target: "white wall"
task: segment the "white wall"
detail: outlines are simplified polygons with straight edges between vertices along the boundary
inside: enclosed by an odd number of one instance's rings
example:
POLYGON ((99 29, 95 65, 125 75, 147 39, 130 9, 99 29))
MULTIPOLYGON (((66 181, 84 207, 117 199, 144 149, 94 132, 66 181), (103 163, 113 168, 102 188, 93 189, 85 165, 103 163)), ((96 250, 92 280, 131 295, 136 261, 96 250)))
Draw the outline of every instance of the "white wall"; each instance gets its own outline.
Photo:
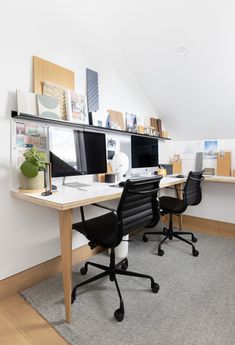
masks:
MULTIPOLYGON (((235 71, 234 65, 235 55, 234 37, 235 33, 235 0, 169 0, 161 1, 155 0, 135 1, 138 5, 133 4, 133 0, 128 0, 124 11, 117 5, 117 14, 116 19, 121 22, 121 26, 116 25, 116 36, 132 69, 141 83, 155 110, 163 120, 171 136, 178 140, 185 140, 211 138, 232 138, 234 135, 235 119, 234 115, 235 111, 234 87, 235 71)), ((124 3, 120 0, 117 4, 124 3)))
MULTIPOLYGON (((195 170, 196 152, 204 152, 204 142, 209 140, 208 139, 203 140, 192 140, 176 141, 174 140, 168 143, 168 150, 165 154, 166 158, 168 153, 169 159, 173 159, 174 155, 180 155, 182 162, 182 172, 187 173, 191 170, 195 170)), ((211 138, 210 140, 217 141, 217 152, 220 152, 222 154, 227 151, 231 152, 231 170, 235 168, 235 139, 223 139, 211 138)), ((217 162, 216 157, 211 159, 204 155, 203 158, 203 169, 208 168, 214 168, 216 176, 217 162)))
MULTIPOLYGON (((235 185, 226 183, 216 182, 204 182, 202 185, 202 200, 200 204, 195 207, 189 207, 185 213, 189 215, 231 223, 235 223, 234 203, 235 185)), ((174 154, 180 154, 182 161, 182 171, 185 175, 191 170, 195 170, 195 164, 196 152, 204 152, 204 140, 199 140, 195 141, 189 140, 191 141, 173 141, 169 143, 168 155, 169 159, 173 158, 174 154)), ((235 169, 235 139, 224 139, 210 138, 217 141, 217 148, 218 152, 225 151, 230 151, 232 159, 231 162, 231 169, 235 169)), ((203 158, 203 168, 214 168, 216 173, 217 163, 216 165, 217 160, 213 159, 203 158)))
MULTIPOLYGON (((1 264, 0 279, 4 278, 54 257, 60 254, 59 239, 59 228, 57 211, 50 209, 32 205, 15 199, 10 196, 10 122, 11 110, 16 109, 15 88, 32 91, 32 56, 36 55, 75 71, 77 90, 84 94, 85 86, 85 67, 93 68, 99 72, 100 92, 100 104, 101 112, 109 108, 146 115, 153 113, 153 109, 150 105, 138 83, 126 64, 108 29, 110 20, 105 11, 105 2, 91 1, 63 1, 16 1, 9 0, 2 5, 0 15, 1 54, 0 73, 0 110, 0 186, 1 196, 0 219, 0 260, 1 264)), ((85 243, 82 238, 75 234, 74 243, 75 247, 85 243)))

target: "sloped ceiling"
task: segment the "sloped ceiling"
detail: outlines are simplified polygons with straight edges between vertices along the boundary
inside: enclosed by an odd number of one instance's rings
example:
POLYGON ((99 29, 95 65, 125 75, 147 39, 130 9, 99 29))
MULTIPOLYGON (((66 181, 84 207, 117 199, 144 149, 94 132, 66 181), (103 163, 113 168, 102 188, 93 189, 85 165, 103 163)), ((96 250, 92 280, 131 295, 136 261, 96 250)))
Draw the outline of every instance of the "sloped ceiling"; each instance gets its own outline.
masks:
POLYGON ((176 139, 235 138, 235 11, 235 1, 203 0, 167 0, 163 1, 153 0, 119 2, 116 9, 116 15, 112 23, 112 30, 116 41, 123 53, 157 114, 163 119, 165 126, 169 131, 171 136, 176 139))

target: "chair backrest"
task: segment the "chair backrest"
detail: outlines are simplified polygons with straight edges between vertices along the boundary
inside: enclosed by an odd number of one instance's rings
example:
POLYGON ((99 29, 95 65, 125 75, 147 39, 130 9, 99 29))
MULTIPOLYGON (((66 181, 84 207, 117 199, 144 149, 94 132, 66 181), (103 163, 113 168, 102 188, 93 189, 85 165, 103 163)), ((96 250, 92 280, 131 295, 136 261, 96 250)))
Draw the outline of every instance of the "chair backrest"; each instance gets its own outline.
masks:
POLYGON ((132 230, 137 229, 148 226, 149 227, 155 226, 158 222, 160 218, 160 210, 159 203, 157 195, 159 188, 159 184, 162 176, 155 176, 155 177, 139 179, 128 179, 125 184, 125 185, 117 210, 118 217, 120 224, 121 236, 125 236, 127 234, 132 230))
POLYGON ((198 205, 201 201, 202 197, 201 188, 201 183, 203 179, 202 172, 203 171, 197 172, 190 171, 184 187, 184 198, 185 206, 194 205, 198 205))

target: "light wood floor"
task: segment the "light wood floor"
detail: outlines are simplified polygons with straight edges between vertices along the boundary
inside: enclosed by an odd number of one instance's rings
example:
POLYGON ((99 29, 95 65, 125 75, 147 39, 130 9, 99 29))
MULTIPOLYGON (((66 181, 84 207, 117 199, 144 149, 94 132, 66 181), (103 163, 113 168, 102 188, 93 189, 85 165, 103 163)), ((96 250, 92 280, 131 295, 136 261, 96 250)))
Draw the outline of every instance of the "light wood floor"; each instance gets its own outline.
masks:
POLYGON ((3 345, 69 345, 33 308, 18 294, 17 294, 0 302, 0 344, 3 345))

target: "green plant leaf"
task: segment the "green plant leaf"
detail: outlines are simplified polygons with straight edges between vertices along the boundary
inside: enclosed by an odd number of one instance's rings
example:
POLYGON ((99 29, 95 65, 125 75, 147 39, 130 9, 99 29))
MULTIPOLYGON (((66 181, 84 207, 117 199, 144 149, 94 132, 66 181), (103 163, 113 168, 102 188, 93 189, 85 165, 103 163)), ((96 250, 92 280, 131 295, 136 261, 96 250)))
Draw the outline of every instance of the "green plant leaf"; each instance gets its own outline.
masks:
POLYGON ((21 165, 20 169, 21 171, 21 172, 25 177, 29 178, 33 178, 37 176, 39 169, 40 168, 36 165, 27 160, 21 165))
POLYGON ((45 152, 38 152, 38 157, 41 162, 46 162, 46 157, 45 152))
POLYGON ((35 148, 31 148, 31 149, 24 153, 25 161, 21 166, 20 168, 23 175, 29 178, 33 178, 33 177, 37 176, 39 170, 41 171, 45 171, 46 169, 46 156, 45 152, 39 151, 35 148))

